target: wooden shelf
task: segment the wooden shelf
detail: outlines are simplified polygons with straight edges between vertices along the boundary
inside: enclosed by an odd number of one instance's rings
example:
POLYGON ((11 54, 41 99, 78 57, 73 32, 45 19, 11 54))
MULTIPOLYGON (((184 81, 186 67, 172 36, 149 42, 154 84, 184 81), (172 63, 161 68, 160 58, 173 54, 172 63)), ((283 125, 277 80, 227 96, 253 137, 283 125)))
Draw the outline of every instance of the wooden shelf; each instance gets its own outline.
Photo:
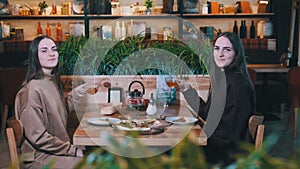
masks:
POLYGON ((237 14, 204 14, 206 15, 198 14, 182 14, 184 15, 176 14, 161 14, 141 15, 85 15, 45 15, 35 15, 23 16, 5 15, 1 15, 1 19, 5 20, 16 20, 45 19, 86 19, 84 18, 91 19, 117 19, 122 17, 131 18, 139 18, 154 19, 161 18, 161 19, 174 17, 175 16, 183 18, 271 18, 275 16, 275 14, 273 13, 261 13, 255 14, 249 13, 251 14, 245 13, 239 13, 237 14))
POLYGON ((1 15, 1 19, 4 20, 25 20, 42 19, 40 20, 45 19, 61 19, 65 20, 80 19, 84 19, 84 15, 45 15, 47 16, 41 15, 33 15, 23 16, 7 15, 1 15))
POLYGON ((275 14, 273 13, 259 13, 255 14, 251 13, 238 13, 236 14, 203 14, 205 15, 199 14, 184 14, 180 17, 185 18, 216 18, 271 18, 275 16, 275 14))

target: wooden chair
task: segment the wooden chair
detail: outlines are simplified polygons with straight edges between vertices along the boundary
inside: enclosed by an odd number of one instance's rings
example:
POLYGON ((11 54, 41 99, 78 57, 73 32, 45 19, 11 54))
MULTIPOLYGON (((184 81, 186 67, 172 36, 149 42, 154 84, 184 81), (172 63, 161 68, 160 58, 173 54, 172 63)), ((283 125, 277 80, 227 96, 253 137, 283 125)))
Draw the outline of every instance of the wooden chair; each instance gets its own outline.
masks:
POLYGON ((288 121, 287 125, 287 129, 288 131, 293 120, 294 126, 294 130, 293 137, 296 138, 297 138, 297 113, 296 108, 299 107, 300 107, 300 77, 299 79, 300 71, 300 67, 293 67, 289 69, 288 74, 288 87, 290 102, 290 108, 288 121))
POLYGON ((264 130, 265 126, 261 123, 263 123, 264 116, 254 115, 252 115, 249 120, 248 125, 249 131, 252 138, 255 142, 255 150, 261 150, 263 141, 264 134, 264 130))
POLYGON ((6 131, 8 143, 10 156, 11 162, 12 167, 18 169, 20 168, 20 164, 19 157, 20 152, 19 149, 24 138, 23 135, 24 133, 23 126, 20 120, 16 119, 13 117, 14 118, 10 118, 7 122, 8 124, 8 128, 6 128, 6 131))
POLYGON ((296 140, 297 137, 298 131, 298 125, 300 124, 298 124, 300 120, 300 107, 295 107, 294 110, 294 131, 293 136, 296 140))
POLYGON ((6 122, 8 117, 10 105, 13 109, 14 104, 15 96, 20 88, 21 84, 23 81, 25 77, 26 72, 26 68, 24 67, 17 67, 15 68, 1 68, 0 71, 0 93, 2 94, 2 98, 3 110, 1 114, 2 121, 1 132, 4 133, 6 126, 6 122))
POLYGON ((254 86, 256 82, 256 71, 254 69, 248 68, 248 72, 250 77, 253 84, 254 86))

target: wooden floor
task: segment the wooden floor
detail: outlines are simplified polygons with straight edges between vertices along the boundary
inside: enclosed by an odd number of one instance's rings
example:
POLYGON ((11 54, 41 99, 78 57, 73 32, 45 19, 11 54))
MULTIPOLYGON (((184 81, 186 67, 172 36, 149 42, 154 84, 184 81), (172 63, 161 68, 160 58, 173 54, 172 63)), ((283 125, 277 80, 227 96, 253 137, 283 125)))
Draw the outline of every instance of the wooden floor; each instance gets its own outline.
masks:
MULTIPOLYGON (((288 131, 286 131, 286 125, 288 116, 288 112, 283 112, 285 113, 275 113, 279 118, 280 116, 280 120, 276 120, 266 121, 264 122, 266 126, 265 133, 265 137, 270 134, 274 132, 278 133, 281 136, 279 140, 271 149, 269 153, 273 156, 281 157, 285 158, 289 158, 289 156, 297 150, 300 150, 300 131, 299 134, 298 139, 293 139, 292 134, 292 130, 288 131)), ((6 138, 1 132, 0 141, 0 169, 6 168, 9 166, 10 162, 6 138)))

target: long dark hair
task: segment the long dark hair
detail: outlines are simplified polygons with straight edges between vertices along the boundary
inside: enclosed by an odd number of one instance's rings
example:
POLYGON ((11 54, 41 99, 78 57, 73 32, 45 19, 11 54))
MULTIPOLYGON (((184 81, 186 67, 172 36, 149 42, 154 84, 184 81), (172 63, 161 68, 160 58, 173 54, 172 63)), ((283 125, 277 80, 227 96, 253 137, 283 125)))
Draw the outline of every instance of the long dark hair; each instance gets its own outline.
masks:
MULTIPOLYGON (((43 36, 39 36, 34 39, 33 40, 30 45, 28 54, 29 64, 28 64, 26 76, 22 86, 26 86, 31 80, 36 79, 41 79, 45 77, 45 75, 42 70, 42 67, 39 60, 38 53, 38 47, 40 43, 43 39, 49 39, 55 42, 51 37, 44 35, 43 36)), ((60 91, 59 91, 62 96, 62 90, 60 78, 59 63, 56 65, 57 66, 53 68, 52 73, 58 86, 60 91)))
POLYGON ((224 68, 227 69, 231 69, 240 73, 244 76, 252 83, 251 79, 249 75, 246 63, 246 58, 243 44, 241 40, 237 34, 230 32, 224 32, 220 34, 219 34, 217 38, 215 40, 213 44, 215 44, 216 40, 221 37, 226 37, 231 43, 235 52, 235 57, 231 64, 224 68))

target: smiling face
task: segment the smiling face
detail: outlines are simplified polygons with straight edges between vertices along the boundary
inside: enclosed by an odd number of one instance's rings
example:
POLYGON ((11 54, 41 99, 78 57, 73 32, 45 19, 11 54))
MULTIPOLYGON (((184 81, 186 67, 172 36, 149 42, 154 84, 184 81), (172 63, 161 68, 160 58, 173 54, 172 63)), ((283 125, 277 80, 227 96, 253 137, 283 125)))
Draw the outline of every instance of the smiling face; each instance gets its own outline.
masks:
POLYGON ((226 67, 232 63, 234 59, 236 54, 233 48, 232 44, 228 38, 223 36, 222 36, 218 38, 215 43, 213 53, 215 62, 218 67, 222 68, 226 67))
POLYGON ((45 74, 49 74, 51 73, 53 68, 58 64, 58 52, 56 44, 51 39, 45 38, 46 39, 41 40, 38 46, 38 55, 39 61, 41 65, 42 69, 45 74))

